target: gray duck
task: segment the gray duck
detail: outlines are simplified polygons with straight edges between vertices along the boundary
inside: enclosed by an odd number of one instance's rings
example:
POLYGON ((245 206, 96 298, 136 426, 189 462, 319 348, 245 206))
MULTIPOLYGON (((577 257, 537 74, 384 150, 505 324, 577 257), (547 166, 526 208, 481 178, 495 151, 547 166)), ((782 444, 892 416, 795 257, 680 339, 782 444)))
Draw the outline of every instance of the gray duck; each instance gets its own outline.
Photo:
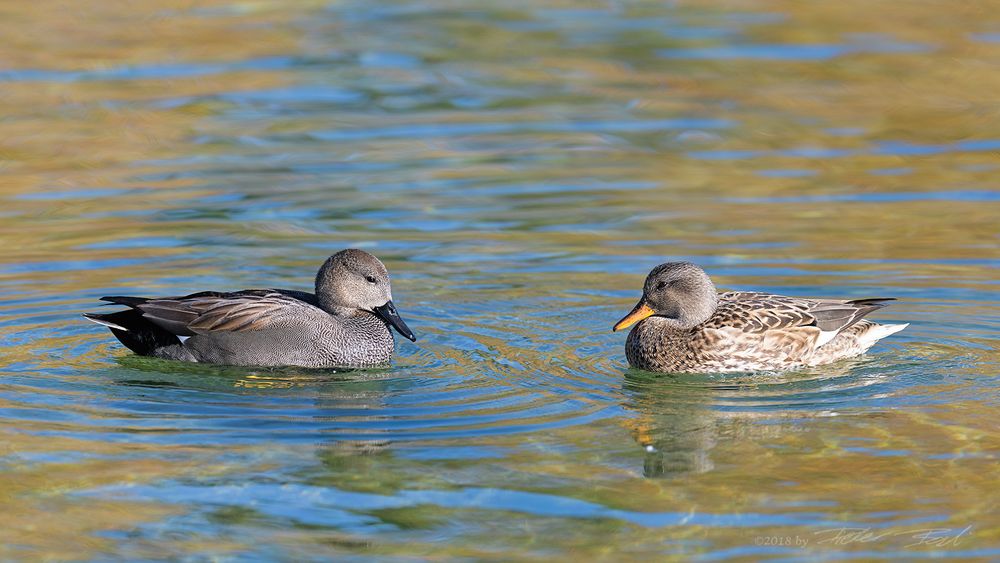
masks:
POLYGON ((205 291, 179 297, 150 298, 126 296, 105 296, 101 300, 130 307, 126 310, 105 314, 84 314, 89 320, 105 326, 127 347, 137 354, 184 361, 245 366, 281 366, 362 368, 387 365, 394 351, 394 341, 390 326, 413 342, 415 337, 398 313, 393 303, 388 271, 377 258, 362 250, 346 249, 333 255, 322 265, 315 279, 315 293, 283 289, 250 289, 232 292, 205 291))

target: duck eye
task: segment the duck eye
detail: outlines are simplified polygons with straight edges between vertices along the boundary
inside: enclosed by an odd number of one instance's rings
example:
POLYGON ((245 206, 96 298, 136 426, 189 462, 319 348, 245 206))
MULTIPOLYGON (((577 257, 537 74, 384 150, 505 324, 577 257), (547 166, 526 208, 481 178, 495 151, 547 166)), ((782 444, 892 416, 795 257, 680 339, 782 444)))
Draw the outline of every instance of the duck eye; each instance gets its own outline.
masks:
POLYGON ((365 278, 368 282, 373 284, 377 283, 377 279, 374 276, 366 275, 365 278))
POLYGON ((657 290, 663 290, 668 285, 667 282, 662 281, 658 283, 656 287, 657 290))

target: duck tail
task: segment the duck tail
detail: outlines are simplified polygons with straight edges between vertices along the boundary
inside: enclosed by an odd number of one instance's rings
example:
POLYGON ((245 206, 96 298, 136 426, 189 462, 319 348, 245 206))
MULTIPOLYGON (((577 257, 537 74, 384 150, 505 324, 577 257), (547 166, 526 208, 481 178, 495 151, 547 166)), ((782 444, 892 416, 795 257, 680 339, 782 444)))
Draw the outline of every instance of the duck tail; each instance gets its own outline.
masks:
POLYGON ((150 356, 159 348, 181 344, 181 340, 175 335, 145 319, 141 311, 133 309, 105 314, 84 313, 84 317, 93 322, 108 327, 120 342, 136 354, 150 356))
POLYGON ((149 301, 148 298, 129 296, 105 296, 100 298, 101 301, 105 301, 109 303, 123 305, 134 308, 149 301))
POLYGON ((859 335, 859 339, 865 349, 870 348, 878 341, 902 330, 908 327, 910 323, 900 324, 877 324, 873 323, 871 327, 863 333, 859 335))

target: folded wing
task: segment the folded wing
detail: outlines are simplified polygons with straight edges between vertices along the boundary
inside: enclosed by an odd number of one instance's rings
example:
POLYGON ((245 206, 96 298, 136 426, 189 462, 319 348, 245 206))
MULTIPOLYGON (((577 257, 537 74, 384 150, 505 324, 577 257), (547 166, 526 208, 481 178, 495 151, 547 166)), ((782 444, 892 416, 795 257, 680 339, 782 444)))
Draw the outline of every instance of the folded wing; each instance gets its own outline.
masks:
POLYGON ((837 334, 855 324, 871 312, 883 307, 894 298, 874 298, 851 300, 820 300, 799 298, 752 292, 731 292, 720 295, 720 305, 716 316, 710 321, 714 328, 737 328, 745 333, 760 334, 780 332, 792 335, 799 330, 816 337, 814 347, 819 347, 833 339, 837 334))
POLYGON ((142 312, 144 318, 175 335, 186 336, 226 332, 244 332, 265 330, 281 323, 312 318, 328 321, 329 315, 317 307, 287 294, 271 290, 246 290, 232 293, 202 292, 180 297, 149 299, 135 297, 115 296, 105 297, 101 300, 129 306, 142 312))

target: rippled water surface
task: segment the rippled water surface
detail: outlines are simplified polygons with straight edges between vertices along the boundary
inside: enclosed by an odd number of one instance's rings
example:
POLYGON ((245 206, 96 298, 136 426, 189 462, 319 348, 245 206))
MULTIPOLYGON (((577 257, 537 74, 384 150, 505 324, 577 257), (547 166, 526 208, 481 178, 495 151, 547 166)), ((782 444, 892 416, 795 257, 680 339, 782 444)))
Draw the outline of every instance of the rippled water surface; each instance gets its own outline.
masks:
POLYGON ((40 2, 0 7, 0 234, 0 374, 0 557, 7 559, 205 558, 315 560, 337 556, 546 560, 563 559, 1000 557, 998 374, 1000 223, 1000 11, 992 2, 928 3, 810 2, 551 3, 191 2, 40 2), (215 368, 134 357, 101 328, 80 318, 105 294, 157 295, 251 287, 308 287, 322 259, 349 245, 381 256, 393 274, 395 301, 420 340, 398 342, 394 367, 368 372, 215 368), (783 376, 660 376, 629 370, 613 323, 633 306, 647 270, 678 257, 702 263, 721 287, 834 297, 895 296, 902 299, 876 318, 912 324, 859 359, 783 376))

